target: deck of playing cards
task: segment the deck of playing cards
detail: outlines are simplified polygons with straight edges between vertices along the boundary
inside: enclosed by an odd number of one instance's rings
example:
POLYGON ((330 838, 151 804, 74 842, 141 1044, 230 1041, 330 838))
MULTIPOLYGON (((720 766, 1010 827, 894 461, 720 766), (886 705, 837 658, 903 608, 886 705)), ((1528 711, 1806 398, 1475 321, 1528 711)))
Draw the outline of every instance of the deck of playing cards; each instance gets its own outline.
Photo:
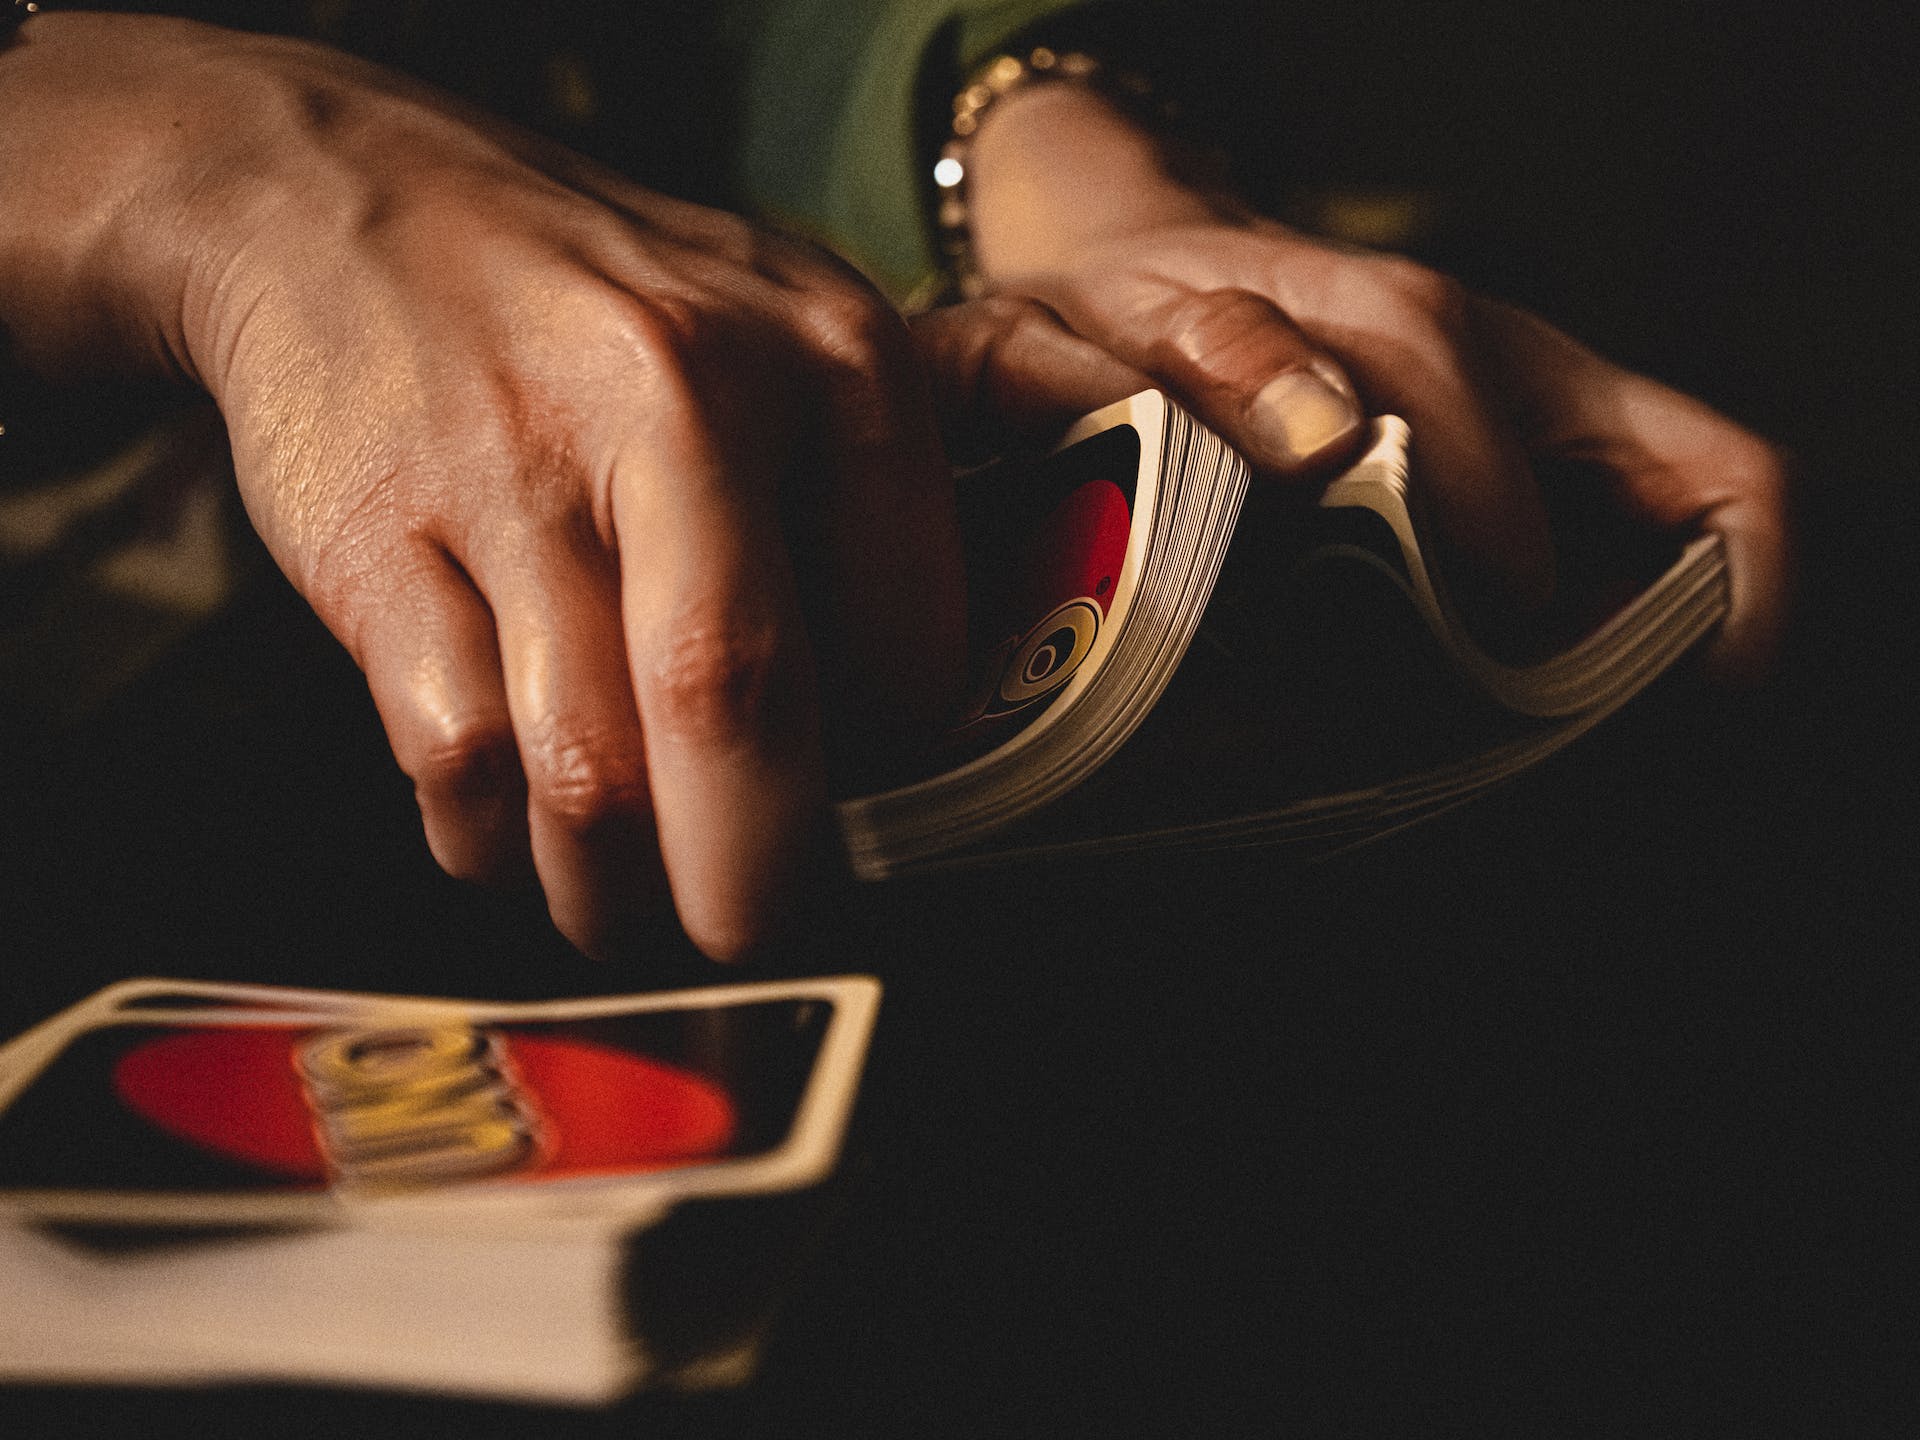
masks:
POLYGON ((0 1048, 0 1380, 177 1383, 270 1380, 409 1388, 571 1403, 602 1403, 647 1384, 705 1388, 748 1376, 798 1234, 792 1219, 834 1169, 866 1053, 880 987, 869 977, 839 977, 592 1000, 502 1004, 142 979, 113 986, 0 1048), (702 1277, 697 1261, 719 1227, 730 1235, 725 1276, 702 1277), (763 1263, 741 1265, 739 1246, 759 1246, 763 1263))
POLYGON ((1147 391, 1082 418, 1048 456, 1010 458, 957 480, 968 581, 972 683, 966 708, 916 770, 839 804, 838 819, 851 869, 862 878, 1131 850, 1269 845, 1311 855, 1335 852, 1446 811, 1561 749, 1638 694, 1717 625, 1729 606, 1729 583, 1719 537, 1620 534, 1617 515, 1588 514, 1554 530, 1562 582, 1554 607, 1491 647, 1464 622, 1443 581, 1418 486, 1418 440, 1397 416, 1376 418, 1364 454, 1310 504, 1243 517, 1250 469, 1222 440, 1162 393, 1147 391))

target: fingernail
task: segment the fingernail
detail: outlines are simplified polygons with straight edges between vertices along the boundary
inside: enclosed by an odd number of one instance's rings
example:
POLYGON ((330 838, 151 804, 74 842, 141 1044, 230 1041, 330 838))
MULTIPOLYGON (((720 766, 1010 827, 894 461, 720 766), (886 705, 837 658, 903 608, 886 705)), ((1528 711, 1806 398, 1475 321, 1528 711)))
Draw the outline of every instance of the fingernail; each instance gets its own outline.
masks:
POLYGON ((1363 421, 1355 393, 1337 368, 1317 356, 1299 368, 1287 371, 1270 380, 1256 395, 1249 414, 1255 432, 1276 452, 1276 457, 1291 465, 1304 463, 1356 429, 1363 421))

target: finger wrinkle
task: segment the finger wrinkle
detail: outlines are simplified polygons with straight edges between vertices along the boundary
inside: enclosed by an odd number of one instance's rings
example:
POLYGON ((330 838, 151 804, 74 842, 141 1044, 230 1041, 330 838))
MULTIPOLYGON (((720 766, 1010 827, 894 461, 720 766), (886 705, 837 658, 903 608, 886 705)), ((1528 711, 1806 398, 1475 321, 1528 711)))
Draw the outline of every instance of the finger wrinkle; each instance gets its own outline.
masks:
POLYGON ((529 743, 523 739, 522 754, 531 793, 543 811, 574 833, 589 833, 613 821, 650 814, 650 792, 643 749, 623 737, 590 730, 563 730, 553 726, 529 743))
POLYGON ((658 650, 643 674, 643 709, 649 731, 683 743, 728 748, 779 734, 782 718, 792 709, 787 664, 777 627, 730 618, 682 627, 658 650))

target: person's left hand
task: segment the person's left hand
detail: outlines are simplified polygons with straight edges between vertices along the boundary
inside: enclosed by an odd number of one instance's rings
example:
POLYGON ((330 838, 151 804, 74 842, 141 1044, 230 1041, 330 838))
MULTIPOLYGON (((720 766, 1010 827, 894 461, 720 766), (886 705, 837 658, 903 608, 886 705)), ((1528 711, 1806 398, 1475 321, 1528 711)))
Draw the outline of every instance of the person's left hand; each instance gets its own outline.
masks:
POLYGON ((1321 242, 1185 185, 1169 172, 1154 141, 1085 89, 1043 84, 1011 96, 991 111, 968 158, 972 234, 989 298, 920 317, 915 328, 942 390, 1027 422, 1073 414, 1153 383, 1183 401, 1273 479, 1324 480, 1355 455, 1365 413, 1399 413, 1413 427, 1417 479, 1460 566, 1452 577, 1469 598, 1526 611, 1544 602, 1553 587, 1553 554, 1531 460, 1551 456, 1587 461, 1609 477, 1617 505, 1661 531, 1719 533, 1728 551, 1732 608, 1707 657, 1723 678, 1752 679, 1765 671, 1784 624, 1788 571, 1784 463, 1770 445, 1700 402, 1608 362, 1533 315, 1470 292, 1454 280, 1403 258, 1321 242))

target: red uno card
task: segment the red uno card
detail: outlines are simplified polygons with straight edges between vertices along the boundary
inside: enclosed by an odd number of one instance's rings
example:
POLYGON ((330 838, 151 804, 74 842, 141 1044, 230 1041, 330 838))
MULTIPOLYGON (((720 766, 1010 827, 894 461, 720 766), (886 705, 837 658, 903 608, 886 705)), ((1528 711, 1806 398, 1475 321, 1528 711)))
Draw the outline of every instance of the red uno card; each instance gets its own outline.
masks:
POLYGON ((878 983, 866 977, 842 977, 605 999, 512 1005, 145 980, 110 989, 8 1050, 0 1064, 0 1210, 35 1219, 110 1224, 279 1224, 393 1220, 602 1220, 625 1225, 685 1198, 793 1189, 823 1179, 836 1158, 878 1003, 878 983))

